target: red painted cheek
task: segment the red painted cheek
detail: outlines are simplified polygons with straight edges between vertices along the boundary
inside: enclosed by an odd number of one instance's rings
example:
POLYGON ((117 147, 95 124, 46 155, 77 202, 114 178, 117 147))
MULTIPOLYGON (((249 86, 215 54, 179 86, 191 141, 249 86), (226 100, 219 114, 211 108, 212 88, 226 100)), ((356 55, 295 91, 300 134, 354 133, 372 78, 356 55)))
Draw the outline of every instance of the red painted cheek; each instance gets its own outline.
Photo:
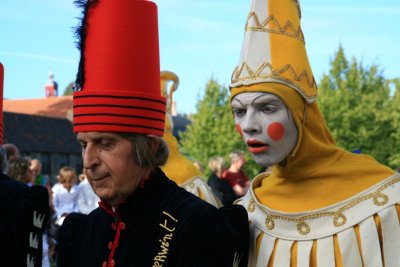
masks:
POLYGON ((270 138, 275 141, 278 141, 282 139, 285 133, 285 129, 283 125, 282 124, 277 122, 272 122, 274 123, 269 124, 267 130, 267 132, 270 138))
POLYGON ((243 132, 239 124, 236 124, 235 127, 238 133, 243 137, 243 132))

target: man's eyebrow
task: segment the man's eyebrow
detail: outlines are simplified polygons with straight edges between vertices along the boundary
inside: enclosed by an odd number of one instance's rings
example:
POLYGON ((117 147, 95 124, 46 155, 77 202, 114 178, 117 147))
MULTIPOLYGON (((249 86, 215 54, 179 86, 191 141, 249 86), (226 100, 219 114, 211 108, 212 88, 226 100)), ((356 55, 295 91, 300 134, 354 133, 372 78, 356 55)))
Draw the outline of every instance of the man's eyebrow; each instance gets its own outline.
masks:
POLYGON ((96 136, 92 138, 93 143, 94 142, 109 141, 115 141, 117 138, 113 136, 107 135, 103 135, 99 136, 96 136))
POLYGON ((252 102, 252 104, 262 104, 266 103, 279 104, 283 102, 278 99, 274 98, 273 98, 266 96, 258 96, 260 97, 256 97, 252 102), (262 98, 263 97, 265 98, 262 98))
POLYGON ((236 102, 235 101, 242 105, 243 107, 243 104, 239 99, 235 98, 232 100, 232 103, 236 102))

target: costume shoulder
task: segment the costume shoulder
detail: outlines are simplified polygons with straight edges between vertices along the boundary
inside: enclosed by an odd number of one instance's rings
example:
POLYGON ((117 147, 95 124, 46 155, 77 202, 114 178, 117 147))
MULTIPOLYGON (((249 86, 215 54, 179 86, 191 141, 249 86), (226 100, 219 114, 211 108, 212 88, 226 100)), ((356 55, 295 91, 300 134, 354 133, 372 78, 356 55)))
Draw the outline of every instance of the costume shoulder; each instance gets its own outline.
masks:
POLYGON ((344 266, 372 266, 382 266, 382 261, 387 266, 397 266, 400 261, 400 225, 399 221, 400 211, 400 174, 394 174, 368 189, 345 200, 321 209, 297 213, 287 213, 273 210, 261 204, 257 199, 252 188, 239 203, 245 207, 249 215, 251 243, 249 266, 265 265, 272 260, 272 266, 281 266, 282 262, 291 262, 295 256, 298 262, 304 262, 309 264, 310 257, 316 257, 316 261, 323 262, 328 266, 335 266, 338 250, 344 266), (292 246, 297 246, 297 254, 293 254, 292 246))
POLYGON ((177 231, 183 231, 176 235, 174 240, 176 247, 170 258, 174 260, 167 266, 180 266, 184 263, 188 266, 246 266, 247 262, 249 242, 249 232, 247 212, 243 207, 237 205, 220 208, 219 209, 183 190, 179 190, 172 205, 165 208, 166 213, 175 220, 177 231), (191 250, 185 253, 181 253, 190 244, 191 250), (204 253, 199 253, 199 251, 204 251, 204 253))
POLYGON ((204 264, 198 266, 247 266, 249 245, 249 230, 247 212, 241 206, 233 205, 225 207, 219 209, 217 214, 208 220, 204 221, 203 223, 209 226, 203 230, 203 238, 204 242, 200 242, 202 251, 208 251, 208 255, 198 260, 203 262, 204 264))
POLYGON ((223 205, 222 204, 218 198, 217 198, 212 190, 202 177, 198 176, 194 176, 194 177, 188 180, 181 184, 180 185, 181 187, 185 189, 189 192, 193 194, 216 207, 220 207, 223 205))
POLYGON ((0 250, 0 255, 2 262, 5 266, 24 266, 28 263, 32 266, 41 266, 42 248, 42 237, 43 231, 47 223, 49 216, 49 201, 47 189, 41 186, 36 186, 30 187, 5 175, 0 174, 0 202, 2 214, 0 217, 0 235, 2 239, 7 245, 0 250))
POLYGON ((57 262, 57 266, 61 267, 66 266, 72 266, 70 261, 71 261, 74 249, 75 248, 74 243, 78 235, 80 229, 84 220, 88 216, 83 214, 77 213, 70 213, 65 219, 59 230, 58 235, 58 245, 57 262))

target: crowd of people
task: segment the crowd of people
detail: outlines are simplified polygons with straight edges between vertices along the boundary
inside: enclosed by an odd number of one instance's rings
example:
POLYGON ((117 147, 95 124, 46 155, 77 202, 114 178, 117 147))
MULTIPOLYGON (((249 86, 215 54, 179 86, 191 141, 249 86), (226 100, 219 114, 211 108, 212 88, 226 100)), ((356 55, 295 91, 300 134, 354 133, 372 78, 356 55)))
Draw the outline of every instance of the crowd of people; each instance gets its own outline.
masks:
POLYGON ((208 164, 211 174, 208 178, 208 184, 224 206, 233 204, 235 200, 245 195, 250 185, 250 180, 244 171, 243 167, 246 162, 244 151, 236 150, 229 154, 230 164, 227 168, 224 157, 219 156, 215 156, 210 158, 208 164))
POLYGON ((74 168, 67 166, 61 167, 56 178, 56 183, 51 184, 48 176, 42 174, 42 163, 38 158, 23 157, 15 144, 7 143, 2 146, 7 155, 6 162, 8 167, 4 172, 6 175, 31 187, 35 185, 43 187, 47 189, 49 197, 48 205, 49 205, 50 216, 43 234, 43 249, 42 266, 46 267, 50 266, 50 262, 55 260, 57 248, 57 236, 58 230, 66 216, 72 212, 79 212, 84 214, 88 214, 93 210, 98 207, 99 198, 94 192, 87 180, 85 173, 80 173, 78 181, 78 176, 74 168))

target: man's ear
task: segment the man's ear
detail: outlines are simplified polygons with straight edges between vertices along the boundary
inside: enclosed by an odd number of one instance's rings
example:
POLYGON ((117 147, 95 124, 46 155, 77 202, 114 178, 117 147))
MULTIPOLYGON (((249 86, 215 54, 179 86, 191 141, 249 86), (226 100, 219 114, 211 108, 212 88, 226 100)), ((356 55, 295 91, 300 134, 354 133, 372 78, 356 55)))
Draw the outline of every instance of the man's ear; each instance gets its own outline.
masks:
POLYGON ((154 137, 150 136, 150 138, 148 138, 149 145, 151 154, 152 155, 154 156, 157 152, 160 146, 160 139, 159 141, 158 137, 154 137))

